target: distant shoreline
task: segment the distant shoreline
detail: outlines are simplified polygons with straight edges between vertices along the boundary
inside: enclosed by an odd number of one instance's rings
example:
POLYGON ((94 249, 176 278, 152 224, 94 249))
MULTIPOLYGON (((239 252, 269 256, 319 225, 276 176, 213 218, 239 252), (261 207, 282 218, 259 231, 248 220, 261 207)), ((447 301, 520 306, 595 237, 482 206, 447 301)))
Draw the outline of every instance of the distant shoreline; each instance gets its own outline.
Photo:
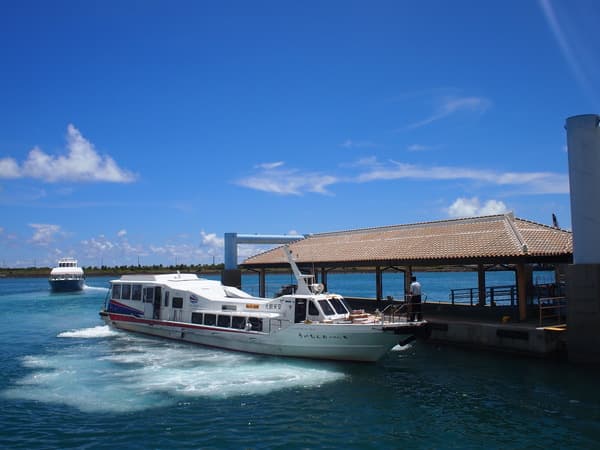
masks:
MULTIPOLYGON (((110 270, 89 270, 84 268, 85 277, 101 277, 105 276, 110 277, 119 277, 126 274, 164 274, 173 273, 177 271, 184 273, 194 273, 199 276, 208 275, 220 275, 221 271, 219 270, 212 270, 200 271, 188 269, 174 269, 166 268, 162 270, 121 270, 113 268, 110 270)), ((42 269, 0 269, 0 278, 48 278, 51 270, 50 268, 46 268, 42 269)))

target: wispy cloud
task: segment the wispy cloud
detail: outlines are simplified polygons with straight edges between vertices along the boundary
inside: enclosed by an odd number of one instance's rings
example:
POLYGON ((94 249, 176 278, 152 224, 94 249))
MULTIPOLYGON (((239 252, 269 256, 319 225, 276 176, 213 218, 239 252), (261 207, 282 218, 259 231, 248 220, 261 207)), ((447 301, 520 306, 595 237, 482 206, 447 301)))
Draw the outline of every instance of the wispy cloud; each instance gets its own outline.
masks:
POLYGON ((368 170, 356 176, 356 182, 370 182, 380 180, 413 179, 426 180, 464 180, 504 186, 516 186, 527 188, 527 193, 534 194, 560 193, 569 193, 568 175, 549 172, 501 172, 452 166, 435 166, 427 167, 393 161, 386 164, 376 163, 368 170))
POLYGON ((437 147, 431 146, 419 144, 412 144, 406 147, 409 152, 419 152, 431 150, 437 147))
POLYGON ((255 168, 267 170, 271 170, 284 165, 284 161, 279 161, 275 162, 265 163, 256 164, 255 168))
POLYGON ((487 99, 482 97, 448 97, 441 100, 433 113, 426 118, 408 125, 403 128, 405 130, 416 129, 430 124, 460 112, 468 112, 480 114, 486 111, 491 106, 491 102, 487 99))
POLYGON ((310 173, 303 173, 297 170, 291 169, 282 169, 283 164, 272 168, 264 168, 256 174, 240 179, 235 183, 241 186, 261 191, 284 195, 301 195, 307 192, 326 194, 330 194, 327 187, 340 181, 334 176, 314 172, 310 173))
POLYGON ((368 141, 355 141, 350 139, 346 139, 342 144, 340 144, 341 147, 350 149, 351 148, 371 148, 376 146, 377 145, 372 142, 368 141))
POLYGON ((450 217, 467 217, 489 215, 502 214, 508 212, 506 205, 501 201, 491 199, 482 204, 476 196, 471 198, 457 198, 446 210, 450 217))
POLYGON ((598 93, 594 88, 594 83, 589 80, 596 80, 600 74, 600 66, 597 30, 598 23, 597 4, 593 1, 586 6, 578 8, 567 2, 555 2, 557 8, 555 8, 550 0, 538 0, 541 10, 552 33, 568 66, 582 90, 591 97, 598 99, 598 93), (569 21, 576 25, 569 28, 569 21))
POLYGON ((77 182, 94 181, 124 183, 135 181, 136 177, 133 173, 120 168, 110 156, 98 154, 93 144, 83 137, 81 133, 70 123, 67 129, 67 154, 58 156, 49 155, 37 147, 33 147, 25 161, 21 164, 9 157, 0 159, 0 178, 10 179, 21 178, 30 178, 37 179, 47 182, 58 182, 62 181, 77 182))
POLYGON ((300 195, 307 192, 326 194, 332 194, 328 189, 337 184, 363 183, 398 180, 418 180, 463 181, 507 187, 513 186, 522 194, 567 194, 569 190, 568 175, 550 172, 505 172, 456 166, 423 166, 390 160, 385 162, 380 162, 374 157, 360 159, 352 163, 340 164, 344 169, 344 175, 329 174, 293 169, 284 170, 280 169, 264 171, 237 181, 238 185, 252 189, 284 195, 300 195))

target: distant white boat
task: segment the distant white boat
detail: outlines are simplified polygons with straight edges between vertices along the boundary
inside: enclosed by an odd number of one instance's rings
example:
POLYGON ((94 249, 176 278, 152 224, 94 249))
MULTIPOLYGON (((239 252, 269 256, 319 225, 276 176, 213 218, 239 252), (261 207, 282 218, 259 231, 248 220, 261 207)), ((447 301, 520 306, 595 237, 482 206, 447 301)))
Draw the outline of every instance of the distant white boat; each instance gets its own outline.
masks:
POLYGON ((58 265, 52 269, 49 277, 49 281, 52 291, 57 292, 79 291, 83 289, 85 280, 85 275, 83 269, 79 267, 76 259, 72 258, 63 258, 58 261, 58 265))
POLYGON ((111 281, 105 306, 99 314, 107 324, 120 329, 233 350, 261 354, 339 360, 376 361, 400 342, 401 336, 405 339, 416 334, 426 322, 407 322, 405 315, 392 310, 369 314, 362 311, 352 311, 340 295, 323 292, 323 285, 306 282, 313 276, 301 274, 286 246, 284 247, 297 282, 296 291, 270 299, 254 297, 236 288, 223 285, 218 281, 199 278, 194 274, 136 275, 123 275, 120 279, 111 281))

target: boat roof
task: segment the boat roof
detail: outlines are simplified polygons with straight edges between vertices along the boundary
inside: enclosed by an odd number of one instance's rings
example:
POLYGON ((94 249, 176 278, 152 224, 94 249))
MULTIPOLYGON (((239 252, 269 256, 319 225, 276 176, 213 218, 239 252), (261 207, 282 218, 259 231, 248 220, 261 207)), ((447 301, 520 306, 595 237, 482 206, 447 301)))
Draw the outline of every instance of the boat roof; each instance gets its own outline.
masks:
POLYGON ((198 280, 213 281, 198 277, 196 274, 186 273, 171 273, 169 274, 130 274, 122 275, 120 279, 110 281, 113 282, 125 281, 152 282, 162 283, 171 282, 178 282, 194 280, 198 280))
POLYGON ((152 283, 159 284, 174 290, 182 291, 186 291, 200 295, 205 298, 213 300, 229 300, 233 301, 237 300, 257 302, 268 302, 271 300, 253 296, 237 288, 223 285, 220 281, 201 278, 195 274, 183 273, 174 273, 170 274, 147 274, 123 275, 118 279, 109 281, 111 284, 118 283, 152 283))

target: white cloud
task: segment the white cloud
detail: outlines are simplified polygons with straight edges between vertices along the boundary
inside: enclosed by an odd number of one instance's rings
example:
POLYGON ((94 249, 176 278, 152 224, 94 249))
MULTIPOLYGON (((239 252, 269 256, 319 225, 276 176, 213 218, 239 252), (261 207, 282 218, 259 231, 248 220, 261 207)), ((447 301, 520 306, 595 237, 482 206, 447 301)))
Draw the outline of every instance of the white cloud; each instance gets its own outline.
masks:
POLYGON ((449 97, 443 99, 433 113, 425 119, 408 125, 404 129, 413 129, 421 127, 463 111, 480 114, 484 112, 490 107, 491 103, 489 100, 482 97, 449 97))
POLYGON ((30 242, 36 245, 40 245, 45 246, 49 244, 54 241, 56 235, 61 233, 61 228, 59 225, 49 224, 37 224, 33 223, 28 225, 34 229, 34 233, 29 242, 30 242))
POLYGON ((452 217, 466 217, 490 215, 501 214, 508 212, 506 205, 502 201, 494 200, 488 200, 482 205, 477 197, 473 197, 471 198, 458 198, 447 210, 448 215, 452 217))
POLYGON ((113 248, 117 247, 118 244, 113 243, 107 239, 104 235, 101 235, 97 237, 92 237, 91 239, 82 241, 82 246, 88 250, 88 253, 93 255, 100 254, 103 252, 112 250, 113 248))
POLYGON ((203 231, 200 232, 202 239, 202 244, 212 249, 222 249, 224 246, 224 238, 217 237, 216 233, 206 233, 203 231))
POLYGON ((123 229, 119 231, 118 230, 117 235, 119 237, 125 237, 127 235, 127 231, 124 229, 123 229))
POLYGON ((7 179, 12 179, 21 177, 21 172, 19 167, 16 161, 12 158, 2 158, 0 161, 0 178, 7 179))
POLYGON ((21 166, 12 158, 5 158, 0 161, 0 178, 15 178, 28 177, 48 182, 69 181, 99 181, 125 183, 134 181, 136 177, 133 173, 119 168, 115 161, 108 155, 99 155, 96 151, 93 144, 83 137, 79 131, 70 123, 67 129, 67 155, 55 156, 47 154, 37 147, 33 148, 21 166))

